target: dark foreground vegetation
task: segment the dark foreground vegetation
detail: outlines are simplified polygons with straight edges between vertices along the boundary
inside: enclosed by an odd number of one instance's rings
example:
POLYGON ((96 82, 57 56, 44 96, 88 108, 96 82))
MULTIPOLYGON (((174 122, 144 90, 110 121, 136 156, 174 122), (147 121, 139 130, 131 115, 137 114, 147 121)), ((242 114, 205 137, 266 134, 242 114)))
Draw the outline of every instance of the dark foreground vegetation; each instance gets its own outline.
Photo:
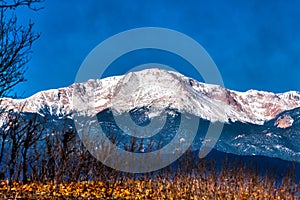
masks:
MULTIPOLYGON (((107 199, 216 199, 300 199, 300 190, 299 179, 300 168, 299 164, 278 159, 255 156, 239 156, 219 152, 215 150, 202 160, 198 158, 197 152, 188 152, 170 166, 155 172, 142 174, 131 174, 117 171, 105 166, 90 155, 73 129, 70 121, 66 120, 64 124, 57 127, 49 126, 37 115, 28 115, 24 118, 13 113, 7 113, 9 121, 6 126, 2 126, 0 130, 0 170, 1 174, 0 199, 28 198, 37 199, 54 199, 58 197, 66 199, 100 198, 107 199)), ((46 123, 50 119, 44 119, 46 123)))
POLYGON ((8 181, 2 181, 0 187, 0 198, 30 198, 39 199, 46 198, 55 199, 58 197, 66 199, 83 199, 87 198, 94 199, 98 198, 109 199, 207 199, 300 199, 300 187, 295 178, 290 172, 282 176, 280 180, 268 173, 262 175, 254 168, 244 165, 238 161, 234 163, 223 163, 220 170, 218 170, 217 162, 213 161, 203 160, 197 164, 189 163, 192 161, 185 155, 181 160, 176 163, 176 167, 182 166, 176 170, 171 166, 165 169, 153 173, 137 175, 121 173, 106 167, 99 168, 98 175, 94 175, 93 180, 87 181, 52 181, 46 182, 34 181, 27 183, 14 181, 10 184, 8 181))
MULTIPOLYGON (((292 163, 285 163, 285 161, 278 161, 279 166, 283 163, 287 164, 283 170, 275 166, 269 171, 265 166, 261 166, 255 161, 246 162, 238 157, 225 154, 214 151, 208 158, 200 160, 196 157, 196 153, 187 153, 171 166, 155 172, 144 174, 133 174, 123 173, 104 166, 89 156, 77 160, 78 165, 76 169, 54 167, 54 176, 50 176, 49 172, 43 176, 31 176, 31 180, 24 181, 14 180, 16 181, 3 180, 0 184, 0 199, 26 198, 35 199, 55 199, 59 198, 64 199, 246 199, 300 199, 300 192, 299 178, 295 170, 299 170, 299 166, 292 163), (83 164, 83 161, 92 165, 91 166, 83 164), (227 155, 221 159, 217 157, 227 155)), ((49 167, 45 167, 44 171, 50 170, 49 167)), ((62 159, 56 163, 64 162, 62 159)))

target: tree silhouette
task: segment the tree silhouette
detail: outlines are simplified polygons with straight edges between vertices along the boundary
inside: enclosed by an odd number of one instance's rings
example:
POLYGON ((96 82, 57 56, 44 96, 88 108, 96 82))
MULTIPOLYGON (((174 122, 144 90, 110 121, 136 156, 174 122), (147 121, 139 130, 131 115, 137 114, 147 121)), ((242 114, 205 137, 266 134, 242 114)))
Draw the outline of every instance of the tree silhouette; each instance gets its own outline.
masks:
POLYGON ((36 33, 33 30, 33 23, 31 22, 27 25, 19 25, 17 19, 15 12, 16 8, 22 6, 26 6, 32 10, 38 10, 43 8, 41 7, 36 7, 35 4, 41 2, 41 0, 16 0, 12 1, 0 1, 0 98, 9 95, 13 88, 15 86, 21 82, 25 81, 24 74, 27 68, 26 65, 30 59, 31 50, 33 42, 37 40, 41 35, 36 33))
POLYGON ((0 8, 3 8, 14 9, 20 6, 27 6, 28 8, 36 11, 41 9, 44 7, 37 7, 35 6, 37 2, 38 3, 43 2, 43 0, 18 0, 8 1, 4 1, 2 0, 0 6, 0 8))

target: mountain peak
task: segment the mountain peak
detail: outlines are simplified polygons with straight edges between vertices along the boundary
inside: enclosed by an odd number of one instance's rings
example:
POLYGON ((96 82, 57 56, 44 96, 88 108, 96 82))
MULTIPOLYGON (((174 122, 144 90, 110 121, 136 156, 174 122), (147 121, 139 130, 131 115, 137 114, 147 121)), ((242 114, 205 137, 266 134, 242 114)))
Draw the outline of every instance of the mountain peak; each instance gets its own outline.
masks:
POLYGON ((300 107, 300 93, 295 91, 277 94, 270 92, 251 90, 244 92, 239 92, 227 89, 217 85, 202 83, 192 78, 187 77, 177 72, 154 68, 129 73, 121 76, 115 76, 96 80, 92 79, 82 83, 75 83, 68 87, 43 91, 39 92, 32 96, 25 99, 13 99, 5 98, 1 99, 1 106, 7 109, 13 109, 17 111, 24 112, 40 113, 40 110, 47 107, 50 115, 66 116, 74 111, 85 112, 93 115, 107 108, 113 108, 118 113, 126 112, 135 108, 146 106, 151 107, 153 111, 150 116, 157 115, 154 113, 166 108, 173 108, 181 112, 189 113, 211 121, 220 121, 222 122, 237 121, 256 124, 261 124, 276 117, 280 112, 300 107))

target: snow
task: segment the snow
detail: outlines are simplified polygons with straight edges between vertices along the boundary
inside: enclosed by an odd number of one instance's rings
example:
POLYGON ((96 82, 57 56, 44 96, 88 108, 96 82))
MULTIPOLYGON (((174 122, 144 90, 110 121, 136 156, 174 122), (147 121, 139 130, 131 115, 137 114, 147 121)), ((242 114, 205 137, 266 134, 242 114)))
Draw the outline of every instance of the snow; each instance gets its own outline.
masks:
POLYGON ((158 115, 161 110, 170 107, 182 112, 193 114, 207 120, 224 122, 237 121, 262 125, 266 121, 272 119, 278 114, 283 111, 300 107, 300 93, 295 91, 277 94, 261 91, 253 90, 249 90, 245 92, 239 92, 227 89, 217 85, 202 83, 173 71, 168 71, 155 68, 135 72, 131 72, 125 75, 109 77, 99 80, 89 80, 83 83, 75 83, 68 87, 43 91, 25 99, 16 99, 2 98, 0 106, 18 111, 29 112, 39 112, 40 109, 46 106, 50 107, 50 114, 57 115, 67 115, 73 111, 84 112, 93 115, 109 107, 113 107, 117 113, 126 112, 136 107, 151 106, 151 110, 149 116, 153 117, 158 115), (23 110, 21 109, 25 102, 23 110))

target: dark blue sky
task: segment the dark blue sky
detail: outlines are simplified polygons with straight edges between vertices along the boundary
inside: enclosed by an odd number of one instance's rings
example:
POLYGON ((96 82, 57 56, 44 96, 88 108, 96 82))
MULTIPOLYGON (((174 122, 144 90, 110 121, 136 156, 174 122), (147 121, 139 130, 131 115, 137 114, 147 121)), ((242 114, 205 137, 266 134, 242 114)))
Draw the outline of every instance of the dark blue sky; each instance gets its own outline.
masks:
MULTIPOLYGON (((242 91, 253 89, 281 92, 292 90, 300 90, 300 1, 252 0, 247 1, 233 0, 192 1, 130 0, 126 1, 82 0, 67 1, 55 0, 46 0, 43 10, 36 13, 25 9, 17 12, 22 21, 27 21, 30 17, 35 23, 35 30, 42 34, 40 39, 34 44, 32 58, 29 64, 29 68, 26 74, 28 81, 16 87, 16 92, 26 97, 42 90, 67 86, 73 83, 77 72, 83 60, 92 49, 102 41, 115 34, 129 29, 148 26, 163 27, 179 31, 193 38, 203 46, 214 60, 219 69, 226 87, 232 89, 242 91)), ((113 73, 118 74, 123 73, 120 65, 120 69, 112 70, 113 73)))

